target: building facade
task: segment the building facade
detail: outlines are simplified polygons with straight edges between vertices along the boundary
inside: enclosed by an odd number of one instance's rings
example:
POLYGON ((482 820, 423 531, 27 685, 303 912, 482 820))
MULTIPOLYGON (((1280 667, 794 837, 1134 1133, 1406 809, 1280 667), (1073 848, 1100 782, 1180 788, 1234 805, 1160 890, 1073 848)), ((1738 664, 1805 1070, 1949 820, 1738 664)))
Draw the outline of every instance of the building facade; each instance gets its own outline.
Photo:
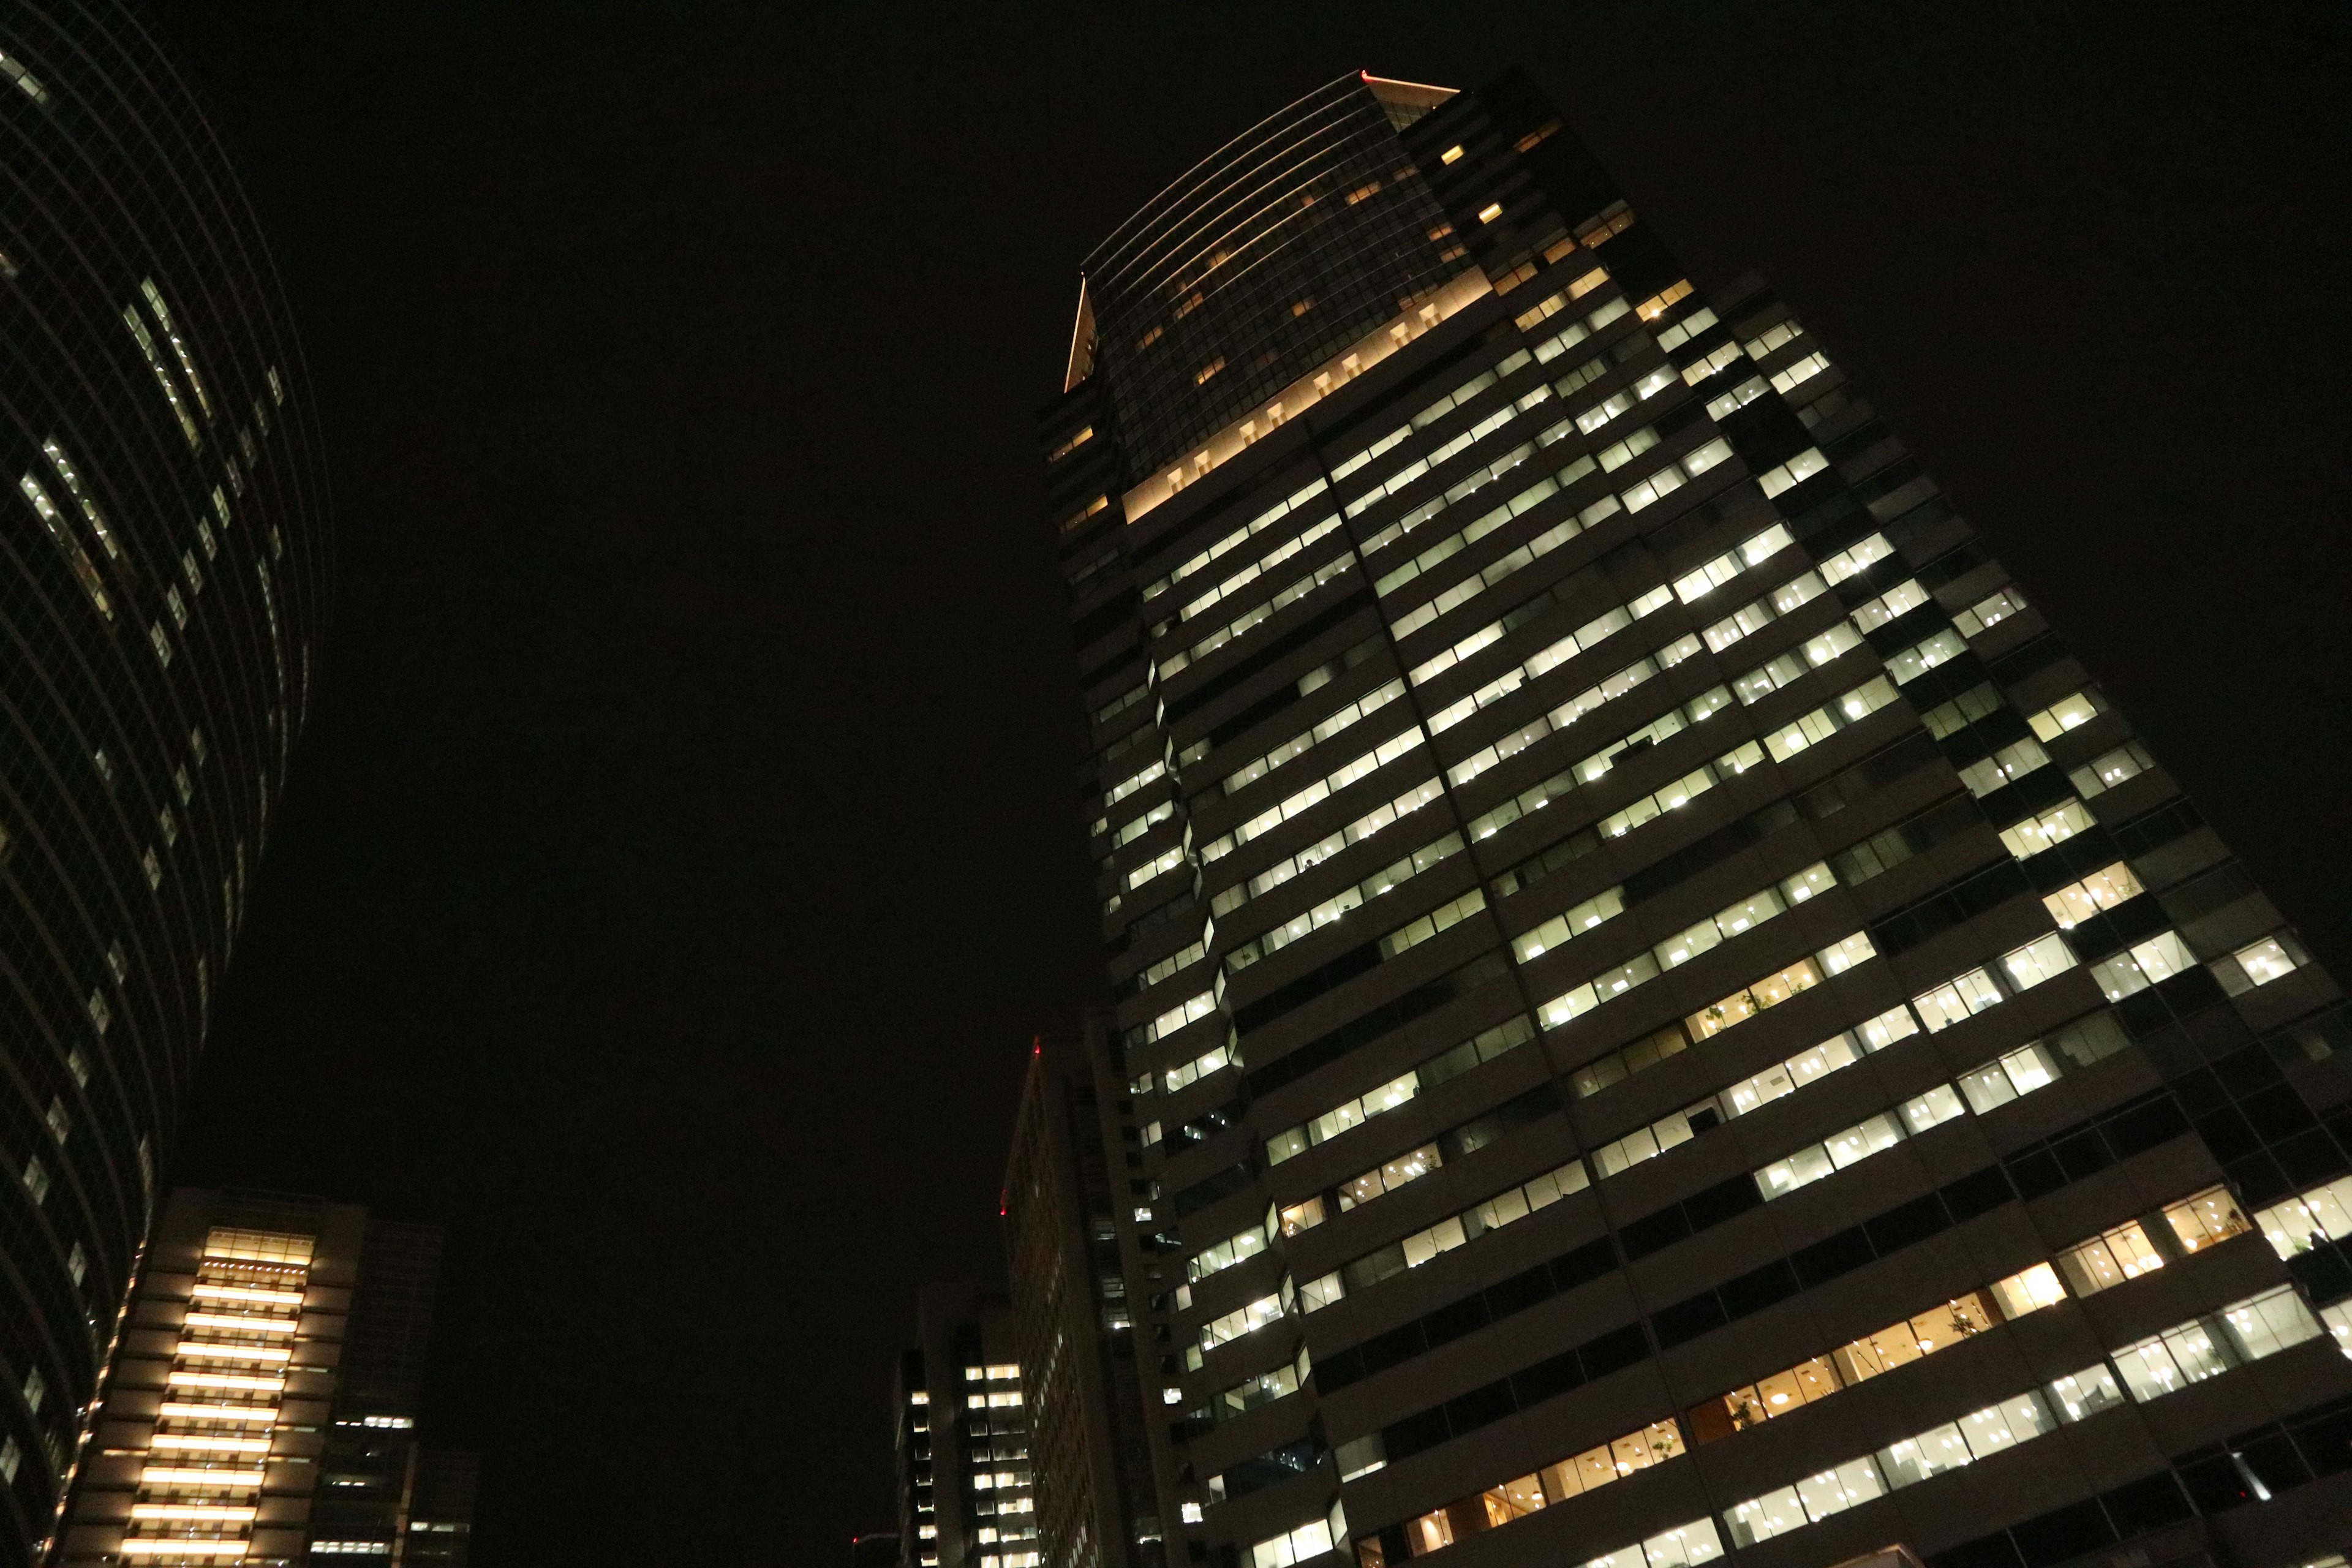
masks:
POLYGON ((1239 1568, 1410 1560, 1664 1568, 1716 1561, 1787 1568, 1909 1551, 1937 1568, 2042 1568, 2066 1562, 2304 1565, 2343 1547, 2352 1499, 2352 1037, 2338 988, 2003 568, 1785 303, 1752 279, 1701 293, 1530 82, 1517 74, 1470 93, 1348 77, 1265 121, 1179 180, 1088 259, 1066 387, 1040 431, 1089 730, 1080 778, 1118 1009, 1100 1071, 1126 1089, 1102 1136, 1136 1135, 1126 1289, 1149 1415, 1164 1429, 1169 1558, 1239 1568))
POLYGON ((155 1188, 308 702, 328 570, 324 469, 299 352, 269 259, 233 174, 189 92, 138 21, 114 0, 26 0, 0 13, 0 447, 7 493, 0 513, 0 1563, 21 1563, 50 1527, 159 1194, 155 1188))
POLYGON ((899 1513, 899 1554, 906 1568, 1038 1568, 1028 1415, 1010 1304, 1003 1297, 963 1283, 925 1284, 918 1298, 918 1344, 901 1353, 892 1397, 899 1513))
POLYGON ((172 1192, 137 1283, 49 1563, 60 1564, 291 1564, 317 1559, 461 1565, 467 1561, 474 1489, 473 1456, 424 1451, 417 1440, 418 1390, 441 1242, 437 1229, 372 1219, 362 1208, 304 1197, 180 1189, 172 1192))

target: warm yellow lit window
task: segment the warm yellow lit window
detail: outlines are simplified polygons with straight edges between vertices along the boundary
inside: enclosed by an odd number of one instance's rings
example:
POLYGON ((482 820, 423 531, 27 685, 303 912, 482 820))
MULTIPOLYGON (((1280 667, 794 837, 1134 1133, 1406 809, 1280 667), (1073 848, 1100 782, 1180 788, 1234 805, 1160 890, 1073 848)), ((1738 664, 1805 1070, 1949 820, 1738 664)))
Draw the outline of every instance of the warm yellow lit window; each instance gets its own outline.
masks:
POLYGON ((1515 151, 1523 153, 1531 150, 1561 128, 1561 122, 1555 119, 1521 137, 1514 144, 1515 151))
POLYGON ((2175 1203, 2164 1209, 2164 1215, 2185 1250, 2193 1252, 2252 1228, 2224 1187, 2215 1186, 2175 1203))
POLYGON ((1059 531, 1068 533, 1104 510, 1108 504, 1108 494, 1097 496, 1078 511, 1064 521, 1059 527, 1059 531))
POLYGON ((1465 154, 1464 145, 1456 144, 1445 150, 1441 155, 1441 163, 1449 165, 1460 160, 1465 154))
POLYGON ((1138 350, 1147 348, 1164 335, 1164 326, 1155 325, 1139 340, 1138 350))
POLYGON ((1485 207, 1481 208, 1477 216, 1482 223, 1492 223, 1501 216, 1504 208, 1499 202, 1488 203, 1485 207))
POLYGON ((1346 199, 1349 205, 1356 205, 1370 197, 1381 189, 1381 182, 1374 180, 1349 194, 1346 199))
POLYGON ((1325 1217, 1323 1200, 1319 1195, 1280 1210, 1279 1224, 1282 1235, 1286 1237, 1296 1236, 1322 1223, 1325 1217))
POLYGON ((1048 461, 1056 461, 1068 455, 1077 447, 1092 438, 1095 433, 1091 426, 1083 428, 1055 447, 1049 455, 1048 461))
POLYGON ((1202 384, 1217 374, 1224 368, 1226 362, 1225 357, 1220 356, 1197 373, 1195 376, 1196 384, 1202 384))
POLYGON ((1317 301, 1313 297, 1307 297, 1293 303, 1291 310, 1294 317, 1302 316, 1314 308, 1317 301))
POLYGON ((1636 314, 1645 321, 1654 320, 1674 305, 1693 293, 1692 286, 1685 279, 1674 284, 1636 306, 1636 314))

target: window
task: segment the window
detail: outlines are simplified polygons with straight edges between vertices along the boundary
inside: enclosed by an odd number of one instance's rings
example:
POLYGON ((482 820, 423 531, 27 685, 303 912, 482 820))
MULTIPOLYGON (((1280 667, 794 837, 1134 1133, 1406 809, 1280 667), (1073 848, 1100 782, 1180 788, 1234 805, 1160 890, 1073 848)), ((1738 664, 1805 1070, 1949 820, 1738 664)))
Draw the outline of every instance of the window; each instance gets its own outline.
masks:
POLYGON ((1828 460, 1817 447, 1810 447, 1759 477, 1757 482, 1768 499, 1774 498, 1819 473, 1828 467, 1828 460))
POLYGON ((2093 820, 2079 801, 2069 801, 2039 815, 2022 819, 2000 832, 2000 838, 2016 858, 2024 859, 2093 826, 2093 820))
POLYGON ((2155 766, 2152 758, 2137 742, 2129 742, 2100 756, 2085 766, 2074 770, 2069 775, 2070 781, 2082 797, 2091 798, 2155 766))
POLYGON ((1966 609, 1954 617, 1954 623, 1964 637, 1974 638, 1985 630, 2025 608, 2025 602, 2016 589, 2012 586, 1996 592, 1966 609))
POLYGON ((2062 931, 2070 930, 2096 914, 2115 907, 2145 890, 2126 864, 2121 860, 2042 898, 2043 903, 2062 931))
POLYGON ((2196 961, 2176 931, 2165 931, 2092 967, 2092 974, 2110 1001, 2118 1000, 2196 965, 2196 961))
POLYGON ((1440 1167, 1444 1163, 1434 1143, 1420 1146, 1338 1185, 1338 1202, 1344 1213, 1379 1195, 1416 1180, 1440 1167))
POLYGON ((1497 202, 1491 202, 1478 211, 1477 217, 1482 224, 1490 224, 1497 220, 1503 214, 1503 205, 1497 202))
MULTIPOLYGON (((2194 1252, 2253 1228, 2224 1187, 2216 1186, 2176 1202, 2164 1209, 2164 1215, 2185 1251, 2194 1252)), ((2270 1236, 2270 1225, 2263 1225, 2266 1237, 2270 1236)))
POLYGON ((2005 786, 2011 782, 2048 763, 2049 757, 2032 738, 2022 738, 1959 771, 1959 776, 1973 796, 1981 797, 2005 786))
POLYGON ((37 478, 29 471, 20 478, 20 489, 94 605, 108 621, 113 618, 113 607, 94 563, 66 525, 63 516, 37 478))
POLYGON ((2086 722, 2105 710, 2105 705, 2095 689, 2084 689, 2029 718, 2029 721, 2038 740, 2049 742, 2060 734, 2086 722))
MULTIPOLYGON (((2256 1215, 2255 1219, 2276 1255, 2284 1259, 2352 1235, 2352 1175, 2308 1190, 2256 1215)), ((2226 1194, 2217 1187, 2212 1195, 2226 1205, 2226 1194)), ((2201 1230, 2207 1216, 2199 1215, 2192 1217, 2201 1230)), ((2183 1223, 2168 1211, 2178 1232, 2183 1223)), ((2233 1208, 2229 1217, 2237 1218, 2233 1208)))
POLYGON ((2055 1262, 2076 1296, 2088 1296, 2163 1267, 2163 1258, 2137 1221, 2120 1226, 2060 1253, 2055 1262))
POLYGON ((2054 934, 2038 939, 2003 956, 2001 963, 2015 989, 2021 992, 2074 967, 2077 962, 2062 939, 2054 934))
MULTIPOLYGON (((5 76, 37 103, 47 104, 48 96, 46 88, 20 61, 4 53, 0 53, 0 76, 5 76)), ((14 1479, 15 1467, 13 1462, 6 1468, 9 1479, 14 1479)), ((10 1445, 12 1451, 15 1447, 13 1441, 10 1445)))
POLYGON ((1927 1030, 1932 1034, 2002 1002, 2006 997, 1982 968, 1968 971, 1944 984, 1913 998, 1912 1005, 1927 1030))
POLYGON ((1823 353, 1814 351, 1771 376, 1771 384, 1774 391, 1785 395, 1831 366, 1823 353))
POLYGON ((2252 986, 2260 986, 2281 978, 2301 965, 2300 943, 2290 946, 2293 937, 2283 931, 2273 936, 2261 939, 2236 951, 2231 958, 2252 986))

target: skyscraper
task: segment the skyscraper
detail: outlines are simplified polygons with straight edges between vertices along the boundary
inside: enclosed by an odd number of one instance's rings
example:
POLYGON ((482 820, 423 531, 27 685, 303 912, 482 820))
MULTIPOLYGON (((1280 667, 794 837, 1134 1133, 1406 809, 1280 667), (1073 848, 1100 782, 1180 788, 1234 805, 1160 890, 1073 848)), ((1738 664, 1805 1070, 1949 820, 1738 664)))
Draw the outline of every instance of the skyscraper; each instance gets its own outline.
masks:
POLYGON ((302 363, 276 278, 236 180, 194 100, 139 22, 114 0, 26 0, 0 19, 0 440, 6 491, 0 536, 0 877, 1 1050, 8 1082, 0 1091, 0 1563, 18 1563, 47 1532, 154 1206, 158 1181, 307 704, 327 575, 326 487, 302 363))
POLYGON ((339 1557, 464 1564, 474 1492, 472 1455, 427 1453, 417 1443, 418 1392, 441 1242, 437 1229, 372 1219, 363 1209, 311 1197, 175 1189, 141 1271, 51 1562, 74 1563, 283 1563, 339 1557))
POLYGON ((918 1300, 918 1343, 900 1356, 893 1400, 901 1562, 908 1568, 1037 1568, 1028 1415, 1009 1307, 1003 1297, 964 1284, 939 1282, 924 1285, 918 1300))
POLYGON ((1178 179, 1087 259, 1066 388, 1041 428, 1089 729, 1081 781, 1118 1013, 1103 1049, 1140 1151, 1128 1289, 1148 1409, 1170 1436, 1170 1558, 1240 1568, 1429 1557, 1617 1568, 1829 1564, 1901 1546, 1938 1568, 2038 1568, 2068 1561, 2302 1564, 2343 1543, 2352 1504, 2352 1039, 2339 991, 2044 618, 1789 307, 1752 278, 1702 293, 1524 76, 1465 93, 1349 76, 1265 121, 1178 179))

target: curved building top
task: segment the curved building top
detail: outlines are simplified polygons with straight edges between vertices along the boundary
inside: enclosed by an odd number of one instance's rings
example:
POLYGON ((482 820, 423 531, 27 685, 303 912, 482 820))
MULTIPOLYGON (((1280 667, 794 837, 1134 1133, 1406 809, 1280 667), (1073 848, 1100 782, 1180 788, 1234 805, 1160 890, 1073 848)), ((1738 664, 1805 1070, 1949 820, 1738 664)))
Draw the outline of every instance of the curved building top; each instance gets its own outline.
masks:
POLYGON ((1139 474, 1165 467, 1382 325, 1433 299, 1459 274, 1477 271, 1398 138, 1398 132, 1454 92, 1352 72, 1255 125, 1188 171, 1129 220, 1087 258, 1068 384, 1098 374, 1107 384, 1127 455, 1139 474))

